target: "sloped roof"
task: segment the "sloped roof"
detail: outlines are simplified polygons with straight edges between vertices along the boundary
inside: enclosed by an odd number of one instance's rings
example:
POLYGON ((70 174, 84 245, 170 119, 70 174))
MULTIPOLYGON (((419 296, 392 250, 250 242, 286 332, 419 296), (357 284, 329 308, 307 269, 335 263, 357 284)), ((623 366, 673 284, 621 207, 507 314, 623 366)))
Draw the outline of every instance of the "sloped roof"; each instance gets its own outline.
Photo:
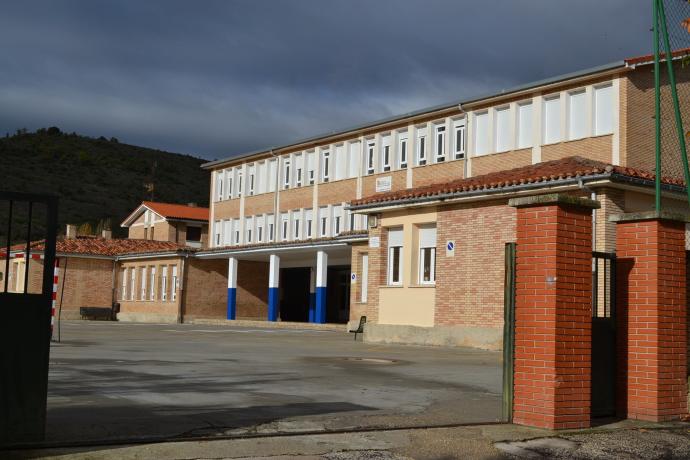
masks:
MULTIPOLYGON (((174 252, 184 250, 189 252, 189 248, 172 242, 132 239, 106 239, 98 237, 78 237, 75 239, 65 239, 57 241, 56 246, 56 252, 59 254, 69 254, 93 256, 106 256, 110 257, 133 254, 142 254, 168 252, 174 252)), ((32 242, 30 246, 31 250, 40 252, 45 249, 44 239, 32 242)), ((18 244, 11 247, 11 252, 20 251, 25 251, 26 244, 18 244)), ((0 257, 4 257, 6 250, 0 250, 0 257)))
MULTIPOLYGON (((501 191, 508 188, 525 184, 543 184, 547 187, 550 182, 571 178, 584 178, 599 175, 615 175, 651 181, 655 179, 654 174, 643 170, 613 165, 577 156, 572 156, 561 159, 463 179, 433 184, 415 188, 373 195, 351 201, 351 208, 392 205, 421 198, 432 198, 468 192, 483 191, 501 191)), ((680 179, 670 178, 663 178, 662 182, 667 185, 684 186, 684 182, 680 179)))
POLYGON ((131 214, 127 216, 121 224, 121 226, 126 227, 131 225, 147 208, 166 219, 191 220, 193 221, 208 222, 209 216, 209 208, 151 201, 143 201, 131 214))

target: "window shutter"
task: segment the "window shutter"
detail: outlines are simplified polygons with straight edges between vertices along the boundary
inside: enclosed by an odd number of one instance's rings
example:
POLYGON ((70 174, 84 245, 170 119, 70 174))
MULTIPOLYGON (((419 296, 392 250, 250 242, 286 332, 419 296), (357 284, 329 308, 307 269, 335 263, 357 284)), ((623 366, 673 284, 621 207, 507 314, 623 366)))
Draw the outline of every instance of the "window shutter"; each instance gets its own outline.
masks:
POLYGON ((388 246, 391 247, 399 246, 403 246, 403 230, 400 228, 396 229, 390 229, 388 232, 388 246))
POLYGON ((436 248, 436 227, 419 227, 419 242, 420 248, 430 248, 428 247, 436 248))

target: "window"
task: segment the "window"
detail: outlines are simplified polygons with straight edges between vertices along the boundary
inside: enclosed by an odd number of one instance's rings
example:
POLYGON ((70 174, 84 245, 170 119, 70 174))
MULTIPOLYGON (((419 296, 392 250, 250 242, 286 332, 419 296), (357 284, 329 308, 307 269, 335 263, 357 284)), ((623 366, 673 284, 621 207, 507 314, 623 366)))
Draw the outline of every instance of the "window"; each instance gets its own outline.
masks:
POLYGON ((373 174, 375 171, 375 142, 371 141, 367 143, 367 174, 373 174))
POLYGON ((455 137, 454 148, 455 159, 461 159, 465 158, 465 120, 460 120, 455 123, 454 133, 455 137))
POLYGON ((127 268, 124 268, 121 273, 121 288, 120 299, 122 300, 126 300, 127 298, 127 268))
POLYGON ((586 94, 584 90, 568 93, 568 139, 579 139, 587 136, 586 121, 586 94))
POLYGON ((543 143, 548 144, 558 142, 561 140, 560 114, 560 96, 555 97, 544 100, 544 132, 543 143))
POLYGON ((498 152, 503 152, 511 149, 510 134, 510 107, 504 107, 495 110, 495 151, 498 152))
POLYGON ((258 216, 256 219, 256 234, 257 238, 256 241, 260 243, 263 242, 263 231, 265 222, 265 218, 262 216, 258 216))
POLYGON ((419 134, 417 140, 417 165, 426 165, 426 135, 419 134))
POLYGON ((335 150, 335 158, 333 166, 332 176, 337 180, 345 179, 347 176, 347 153, 345 145, 338 145, 335 150))
POLYGON ((268 241, 271 242, 274 240, 274 223, 272 218, 271 216, 271 220, 268 225, 268 241))
POLYGON ((307 154, 307 165, 308 183, 313 186, 315 179, 315 152, 311 152, 307 154))
POLYGON ((349 149, 349 163, 348 178, 355 178, 359 173, 360 164, 361 160, 360 151, 360 142, 355 142, 350 144, 349 149))
POLYGON ((288 240, 289 232, 289 216, 287 213, 283 213, 282 215, 281 213, 281 240, 286 241, 288 240))
POLYGON ((243 193, 243 181, 242 172, 238 172, 237 185, 238 186, 237 195, 239 197, 241 197, 243 193))
POLYGON ((214 242, 215 246, 220 246, 221 244, 221 229, 222 223, 219 219, 218 221, 215 221, 214 228, 214 242))
POLYGON ((445 161, 445 153, 446 145, 445 147, 446 139, 446 127, 443 125, 438 125, 435 127, 436 137, 436 162, 441 162, 445 161))
POLYGON ((266 184, 267 180, 266 173, 267 175, 267 162, 263 161, 258 164, 257 171, 257 193, 261 194, 266 192, 267 190, 266 184))
POLYGON ((613 92, 612 85, 605 85, 607 86, 595 87, 594 90, 594 111, 595 135, 609 134, 613 132, 613 92))
POLYGON ((341 229, 341 225, 343 208, 342 206, 333 206, 332 210, 333 216, 333 231, 332 236, 336 236, 340 233, 341 229))
POLYGON ((320 237, 324 237, 328 236, 328 210, 327 206, 319 209, 320 225, 320 237))
POLYGON ((348 211, 349 223, 349 230, 356 230, 356 215, 350 211, 348 211))
POLYGON ((313 213, 311 209, 307 209, 306 211, 305 209, 305 229, 307 239, 312 237, 313 216, 313 213))
POLYGON ((278 178, 277 171, 277 161, 277 159, 270 160, 268 167, 268 191, 273 192, 276 190, 276 186, 278 178))
POLYGON ((171 289, 172 287, 171 296, 171 301, 176 301, 177 297, 178 283, 178 279, 177 266, 173 266, 172 269, 172 280, 171 289))
POLYGON ((383 171, 390 171, 391 167, 390 166, 390 145, 385 145, 383 146, 382 159, 383 171))
POLYGON ((329 165, 330 159, 330 154, 327 150, 322 153, 322 181, 324 182, 328 182, 329 178, 330 168, 329 170, 330 164, 329 165))
POLYGON ((140 276, 141 284, 140 289, 141 287, 140 296, 140 300, 146 300, 147 293, 146 282, 147 278, 146 267, 141 267, 140 270, 140 276))
POLYGON ((490 138, 489 129, 489 116, 488 112, 475 114, 475 135, 474 139, 475 155, 483 155, 489 153, 489 142, 490 138))
POLYGON ((255 189, 255 174, 253 166, 251 170, 250 170, 248 178, 249 178, 249 188, 248 192, 249 196, 254 195, 255 189))
POLYGON ((407 151, 408 141, 407 137, 401 137, 399 140, 399 162, 400 160, 399 168, 403 169, 407 168, 407 162, 408 164, 407 155, 407 151))
POLYGON ((186 231, 186 241, 196 242, 200 242, 201 240, 201 227, 189 226, 187 226, 186 231))
POLYGON ((224 181, 222 172, 217 172, 217 177, 216 181, 217 187, 216 189, 217 199, 219 201, 223 199, 223 181, 224 181))
POLYGON ((161 283, 161 300, 165 302, 166 300, 167 302, 167 291, 168 287, 167 282, 167 276, 168 268, 167 266, 163 266, 162 270, 161 283))
POLYGON ((520 149, 532 147, 532 104, 530 101, 529 103, 518 104, 517 125, 517 148, 520 149))
POLYGON ((234 198, 233 197, 233 182, 234 170, 228 170, 226 173, 226 183, 227 181, 226 190, 227 198, 230 199, 234 198))
POLYGON ((155 294, 155 287, 156 273, 156 269, 153 265, 150 269, 149 293, 149 300, 154 300, 156 299, 155 294))
POLYGON ((361 278, 360 282, 361 286, 361 297, 360 299, 361 303, 366 303, 368 295, 368 254, 362 254, 361 263, 361 278))
POLYGON ((435 268, 436 246, 436 226, 432 227, 419 227, 419 244, 420 248, 419 259, 419 284, 435 284, 435 268))
POLYGON ((294 216, 293 224, 294 238, 296 240, 300 239, 300 221, 299 216, 294 216))
POLYGON ((295 157, 295 187, 302 187, 303 176, 304 160, 304 156, 301 154, 295 157))
POLYGON ((128 291, 129 296, 129 300, 133 301, 135 298, 136 285, 135 282, 136 272, 134 267, 130 268, 130 276, 129 293, 128 291))
POLYGON ((403 232, 402 228, 390 229, 388 233, 388 285, 402 285, 402 254, 403 232))
POLYGON ((233 243, 237 245, 240 244, 240 219, 234 219, 233 222, 234 235, 234 239, 233 243))
POLYGON ((245 244, 249 244, 253 242, 252 237, 253 239, 253 231, 254 221, 253 217, 249 217, 245 219, 246 237, 245 244))
POLYGON ((290 160, 286 159, 284 162, 283 170, 284 174, 284 178, 283 182, 284 188, 288 189, 290 186, 290 160))

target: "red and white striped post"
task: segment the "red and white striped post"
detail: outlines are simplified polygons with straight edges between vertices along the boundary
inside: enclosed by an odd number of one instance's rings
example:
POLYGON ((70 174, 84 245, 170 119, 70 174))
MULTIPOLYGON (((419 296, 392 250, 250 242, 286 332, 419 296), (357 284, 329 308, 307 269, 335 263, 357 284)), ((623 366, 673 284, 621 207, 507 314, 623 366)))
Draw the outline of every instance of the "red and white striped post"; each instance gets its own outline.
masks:
POLYGON ((58 286, 59 274, 59 259, 55 257, 54 266, 53 286, 52 297, 51 320, 50 332, 51 330, 51 339, 52 341, 55 320, 56 312, 56 303, 58 286))

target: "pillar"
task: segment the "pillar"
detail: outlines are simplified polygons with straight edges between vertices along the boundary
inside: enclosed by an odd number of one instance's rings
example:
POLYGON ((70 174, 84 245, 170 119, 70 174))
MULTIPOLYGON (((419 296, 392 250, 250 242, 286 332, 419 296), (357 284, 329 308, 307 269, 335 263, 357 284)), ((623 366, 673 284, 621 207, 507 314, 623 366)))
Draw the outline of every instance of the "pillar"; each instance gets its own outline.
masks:
POLYGON ((228 320, 236 320, 236 296, 237 278, 238 260, 232 257, 228 259, 228 280, 227 303, 227 310, 226 312, 228 320))
POLYGON ((326 252, 322 251, 318 251, 317 254, 316 279, 315 312, 315 323, 326 323, 327 295, 327 265, 328 257, 326 252))
POLYGON ((316 268, 311 266, 310 271, 310 280, 309 303, 309 312, 308 321, 311 323, 315 322, 315 308, 316 302, 315 298, 316 296, 315 292, 316 284, 316 268))
POLYGON ((514 393, 513 423, 551 429, 587 428, 590 424, 591 402, 591 366, 592 246, 592 209, 600 207, 597 201, 558 194, 544 195, 511 199, 508 204, 517 208, 516 223, 517 256, 516 263, 514 393))
POLYGON ((268 309, 268 321, 278 321, 279 305, 279 286, 280 264, 280 257, 274 254, 270 254, 269 275, 268 309))
POLYGON ((655 211, 611 216, 616 223, 618 306, 619 411, 628 418, 655 422, 678 419, 687 412, 687 340, 685 226, 688 216, 655 211))

